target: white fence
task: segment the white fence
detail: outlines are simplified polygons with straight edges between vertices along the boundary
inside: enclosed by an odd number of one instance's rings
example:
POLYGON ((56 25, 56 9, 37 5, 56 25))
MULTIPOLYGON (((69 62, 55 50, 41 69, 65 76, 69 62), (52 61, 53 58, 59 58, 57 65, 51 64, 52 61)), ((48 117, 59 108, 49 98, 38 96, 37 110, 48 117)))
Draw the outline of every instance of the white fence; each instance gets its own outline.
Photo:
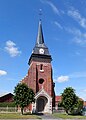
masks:
POLYGON ((53 112, 60 113, 65 113, 65 111, 63 107, 53 107, 53 112))

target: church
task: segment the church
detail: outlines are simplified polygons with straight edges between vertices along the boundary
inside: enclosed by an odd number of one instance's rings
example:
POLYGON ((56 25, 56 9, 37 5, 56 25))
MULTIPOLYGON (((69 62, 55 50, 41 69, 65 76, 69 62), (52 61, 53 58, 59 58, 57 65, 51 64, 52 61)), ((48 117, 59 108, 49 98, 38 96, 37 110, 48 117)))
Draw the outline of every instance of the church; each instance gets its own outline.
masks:
POLYGON ((30 108, 32 112, 37 113, 52 113, 53 108, 55 105, 55 94, 54 89, 55 83, 53 82, 52 65, 51 63, 52 59, 51 54, 50 56, 49 50, 44 41, 43 31, 42 28, 42 24, 41 20, 39 20, 38 31, 36 42, 31 55, 28 62, 29 66, 29 67, 28 73, 24 79, 22 79, 21 83, 25 83, 27 84, 29 88, 33 89, 33 90, 35 94, 35 103, 33 103, 31 104, 29 110, 30 108))

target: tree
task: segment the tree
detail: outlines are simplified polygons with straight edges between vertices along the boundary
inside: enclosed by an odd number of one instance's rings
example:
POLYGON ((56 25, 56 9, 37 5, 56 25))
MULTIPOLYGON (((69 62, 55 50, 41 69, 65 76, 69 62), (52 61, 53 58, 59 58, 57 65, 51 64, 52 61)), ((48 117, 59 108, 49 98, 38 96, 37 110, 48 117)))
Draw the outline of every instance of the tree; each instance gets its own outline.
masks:
POLYGON ((73 109, 71 110, 71 114, 75 115, 74 114, 76 115, 77 114, 81 115, 79 114, 83 114, 80 112, 82 112, 83 106, 83 99, 82 101, 79 97, 78 100, 77 104, 73 105, 73 109))
POLYGON ((25 107, 31 103, 34 102, 34 93, 32 89, 30 87, 29 89, 27 85, 23 83, 20 83, 15 87, 14 92, 14 98, 15 104, 21 108, 21 112, 23 115, 23 111, 24 107, 25 107))
POLYGON ((62 94, 62 105, 64 108, 67 114, 71 114, 70 113, 74 108, 74 104, 75 106, 78 102, 78 98, 75 93, 75 90, 71 87, 69 87, 65 89, 62 94))

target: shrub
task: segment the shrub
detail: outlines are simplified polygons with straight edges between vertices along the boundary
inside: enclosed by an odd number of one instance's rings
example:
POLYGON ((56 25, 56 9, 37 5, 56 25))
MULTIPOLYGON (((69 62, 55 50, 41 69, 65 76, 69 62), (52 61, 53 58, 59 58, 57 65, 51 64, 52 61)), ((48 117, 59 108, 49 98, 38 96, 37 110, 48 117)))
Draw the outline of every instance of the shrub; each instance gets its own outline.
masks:
POLYGON ((15 103, 13 102, 0 102, 0 107, 8 107, 6 106, 11 107, 15 107, 15 103))

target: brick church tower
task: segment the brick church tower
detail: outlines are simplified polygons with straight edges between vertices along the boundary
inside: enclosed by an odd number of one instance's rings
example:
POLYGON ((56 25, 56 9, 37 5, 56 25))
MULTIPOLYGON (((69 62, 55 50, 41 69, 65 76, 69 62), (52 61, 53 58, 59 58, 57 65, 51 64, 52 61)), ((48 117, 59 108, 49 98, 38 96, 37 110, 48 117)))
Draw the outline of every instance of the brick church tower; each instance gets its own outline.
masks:
POLYGON ((54 105, 55 102, 54 97, 55 99, 54 86, 52 75, 52 67, 51 63, 52 59, 47 46, 45 45, 43 35, 42 28, 42 24, 40 19, 38 29, 38 33, 36 42, 35 47, 34 47, 28 63, 30 67, 29 68, 27 76, 22 80, 22 84, 23 82, 25 83, 29 86, 28 87, 32 88, 35 94, 35 103, 32 104, 32 111, 35 112, 52 113, 52 109, 54 105))

